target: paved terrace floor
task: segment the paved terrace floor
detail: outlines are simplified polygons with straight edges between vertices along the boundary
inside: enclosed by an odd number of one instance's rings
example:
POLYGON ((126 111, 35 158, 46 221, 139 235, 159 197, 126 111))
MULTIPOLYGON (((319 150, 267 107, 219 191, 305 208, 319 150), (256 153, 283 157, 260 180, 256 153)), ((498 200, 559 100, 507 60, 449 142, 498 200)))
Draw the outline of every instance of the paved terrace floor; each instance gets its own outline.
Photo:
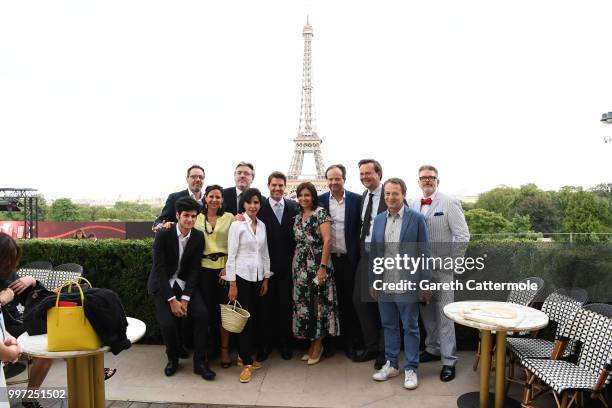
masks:
MULTIPOLYGON (((292 360, 284 361, 275 351, 259 370, 255 371, 251 383, 241 384, 238 380, 240 369, 234 365, 227 369, 222 369, 217 361, 213 361, 212 367, 217 373, 216 381, 209 382, 194 374, 190 360, 181 360, 180 370, 173 377, 164 377, 163 370, 166 360, 162 346, 150 345, 136 345, 117 356, 106 353, 106 366, 119 368, 117 374, 106 382, 107 406, 114 408, 190 408, 246 406, 269 407, 354 407, 383 408, 400 407, 443 408, 456 407, 456 397, 466 392, 478 390, 479 373, 471 370, 474 352, 460 352, 456 380, 443 384, 438 378, 440 367, 438 362, 423 363, 419 369, 419 387, 411 392, 403 388, 403 374, 385 382, 372 381, 373 362, 353 363, 340 352, 313 366, 308 366, 300 360, 297 352, 292 360)), ((67 383, 64 361, 56 361, 45 383, 49 387, 63 387, 67 383)), ((520 400, 522 390, 519 386, 513 386, 510 395, 520 400)), ((542 408, 553 406, 552 401, 548 399, 539 404, 542 408)))

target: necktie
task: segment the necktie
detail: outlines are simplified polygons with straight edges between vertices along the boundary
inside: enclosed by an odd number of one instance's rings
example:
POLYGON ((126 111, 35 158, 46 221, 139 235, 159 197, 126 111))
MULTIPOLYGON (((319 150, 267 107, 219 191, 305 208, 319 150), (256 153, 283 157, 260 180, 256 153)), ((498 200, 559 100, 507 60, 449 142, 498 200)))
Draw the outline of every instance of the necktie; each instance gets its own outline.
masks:
POLYGON ((240 199, 242 195, 242 192, 240 192, 237 196, 237 214, 244 212, 244 208, 240 208, 240 199))
POLYGON ((274 205, 274 212, 280 224, 281 222, 282 224, 282 219, 283 211, 281 206, 279 202, 276 202, 274 205))
POLYGON ((360 239, 362 243, 363 242, 364 242, 369 233, 371 222, 371 215, 373 203, 373 193, 369 193, 368 202, 366 206, 366 209, 362 226, 361 235, 360 239))
POLYGON ((432 204, 432 200, 430 196, 429 198, 421 198, 421 205, 430 205, 432 204))

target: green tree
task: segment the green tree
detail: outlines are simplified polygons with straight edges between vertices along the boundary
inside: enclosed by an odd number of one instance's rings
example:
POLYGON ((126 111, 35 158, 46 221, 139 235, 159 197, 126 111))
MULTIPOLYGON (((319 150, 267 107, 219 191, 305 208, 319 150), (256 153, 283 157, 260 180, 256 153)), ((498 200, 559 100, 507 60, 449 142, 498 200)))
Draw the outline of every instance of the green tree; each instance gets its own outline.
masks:
POLYGON ((48 217, 49 221, 79 221, 79 209, 77 205, 72 202, 69 198, 59 198, 54 201, 50 207, 48 217))
POLYGON ((534 184, 528 184, 520 187, 519 195, 515 202, 515 208, 516 214, 529 216, 533 230, 540 232, 546 232, 548 233, 557 231, 561 226, 559 212, 552 199, 551 194, 540 189, 534 184))
MULTIPOLYGON (((606 201, 596 196, 593 192, 578 191, 570 196, 565 213, 563 224, 563 228, 565 232, 583 233, 595 233, 610 232, 609 223, 610 218, 609 214, 610 208, 610 204, 606 201)), ((577 239, 581 240, 589 240, 589 237, 582 236, 577 239)))
POLYGON ((515 215, 515 204, 520 194, 519 189, 509 187, 505 186, 501 186, 484 193, 480 194, 475 206, 475 208, 481 209, 500 214, 509 220, 515 215))
POLYGON ((476 208, 465 212, 465 217, 471 234, 475 239, 479 239, 478 235, 483 234, 491 234, 504 233, 509 231, 511 223, 501 214, 480 208, 476 208))
POLYGON ((612 203, 612 183, 600 183, 588 190, 591 192, 602 198, 607 200, 608 202, 612 203))

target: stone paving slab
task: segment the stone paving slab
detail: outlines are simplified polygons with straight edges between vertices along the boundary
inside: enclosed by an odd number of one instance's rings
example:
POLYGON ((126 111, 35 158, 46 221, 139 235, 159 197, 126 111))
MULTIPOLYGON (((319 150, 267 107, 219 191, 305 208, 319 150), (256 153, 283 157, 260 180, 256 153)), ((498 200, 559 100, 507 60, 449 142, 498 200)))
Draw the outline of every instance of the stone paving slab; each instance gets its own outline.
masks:
MULTIPOLYGON (((419 387, 411 392, 403 388, 403 374, 385 382, 372 381, 373 362, 353 363, 340 352, 313 366, 308 366, 298 358, 302 355, 297 349, 292 360, 286 362, 275 352, 263 364, 263 369, 254 371, 252 382, 243 385, 237 380, 241 369, 234 365, 227 369, 222 369, 217 361, 212 361, 211 368, 217 372, 216 381, 206 381, 193 373, 191 360, 181 360, 179 370, 173 377, 165 377, 163 371, 166 361, 163 347, 156 345, 136 345, 116 356, 106 353, 105 366, 118 368, 117 374, 106 382, 106 396, 109 408, 176 408, 283 407, 311 407, 322 408, 349 407, 390 408, 394 407, 443 408, 456 407, 456 400, 459 395, 479 389, 479 372, 472 371, 474 352, 460 352, 456 379, 445 384, 439 381, 440 362, 423 363, 419 368, 419 387)), ((66 387, 66 369, 64 361, 55 361, 44 385, 48 387, 66 387)), ((520 400, 523 388, 515 385, 510 389, 510 396, 520 400)), ((545 407, 554 406, 549 399, 538 406, 545 407)), ((492 372, 491 387, 495 386, 492 372)))

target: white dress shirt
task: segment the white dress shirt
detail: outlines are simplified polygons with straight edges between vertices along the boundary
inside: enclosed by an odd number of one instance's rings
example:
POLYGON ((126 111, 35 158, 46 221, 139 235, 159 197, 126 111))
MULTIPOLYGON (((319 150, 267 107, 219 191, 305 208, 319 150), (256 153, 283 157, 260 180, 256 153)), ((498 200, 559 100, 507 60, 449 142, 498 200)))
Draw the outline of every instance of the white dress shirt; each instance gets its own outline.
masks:
POLYGON ((345 190, 341 200, 337 201, 330 191, 329 202, 329 210, 333 221, 331 226, 332 238, 331 252, 334 254, 346 254, 347 252, 345 238, 345 228, 344 224, 345 220, 345 190))
POLYGON ((257 219, 256 233, 253 232, 252 227, 253 220, 249 217, 245 215, 245 221, 234 221, 230 227, 228 239, 228 259, 226 265, 226 271, 225 280, 230 281, 235 281, 237 275, 248 281, 255 282, 260 281, 273 275, 270 269, 270 260, 268 252, 265 224, 261 220, 257 219))
POLYGON ((374 218, 378 215, 378 208, 380 203, 382 192, 383 187, 383 183, 380 183, 378 187, 373 191, 367 191, 363 206, 361 217, 362 223, 365 218, 365 213, 367 208, 367 204, 369 199, 369 194, 372 193, 372 206, 370 226, 368 234, 365 238, 364 242, 368 243, 371 242, 371 235, 374 222, 374 218))
POLYGON ((203 201, 204 195, 202 191, 200 191, 200 196, 199 200, 198 197, 197 199, 195 193, 193 192, 188 188, 189 196, 199 203, 199 204, 203 206, 204 205, 203 201))
MULTIPOLYGON (((183 291, 185 290, 186 282, 178 277, 178 272, 180 268, 181 262, 185 247, 190 237, 191 231, 185 236, 183 236, 179 228, 178 222, 175 226, 178 239, 179 258, 178 259, 177 269, 169 280, 170 286, 172 288, 176 282, 183 291)), ((182 295, 180 299, 189 301, 190 300, 189 296, 182 295)), ((174 296, 170 298, 169 297, 168 302, 177 297, 174 296)))
MULTIPOLYGON (((420 212, 422 215, 426 215, 430 207, 430 205, 421 205, 420 212)), ((431 198, 432 200, 432 205, 436 195, 437 194, 437 190, 435 190, 433 194, 428 198, 431 198)), ((421 197, 425 199, 428 197, 423 197, 421 197)))

